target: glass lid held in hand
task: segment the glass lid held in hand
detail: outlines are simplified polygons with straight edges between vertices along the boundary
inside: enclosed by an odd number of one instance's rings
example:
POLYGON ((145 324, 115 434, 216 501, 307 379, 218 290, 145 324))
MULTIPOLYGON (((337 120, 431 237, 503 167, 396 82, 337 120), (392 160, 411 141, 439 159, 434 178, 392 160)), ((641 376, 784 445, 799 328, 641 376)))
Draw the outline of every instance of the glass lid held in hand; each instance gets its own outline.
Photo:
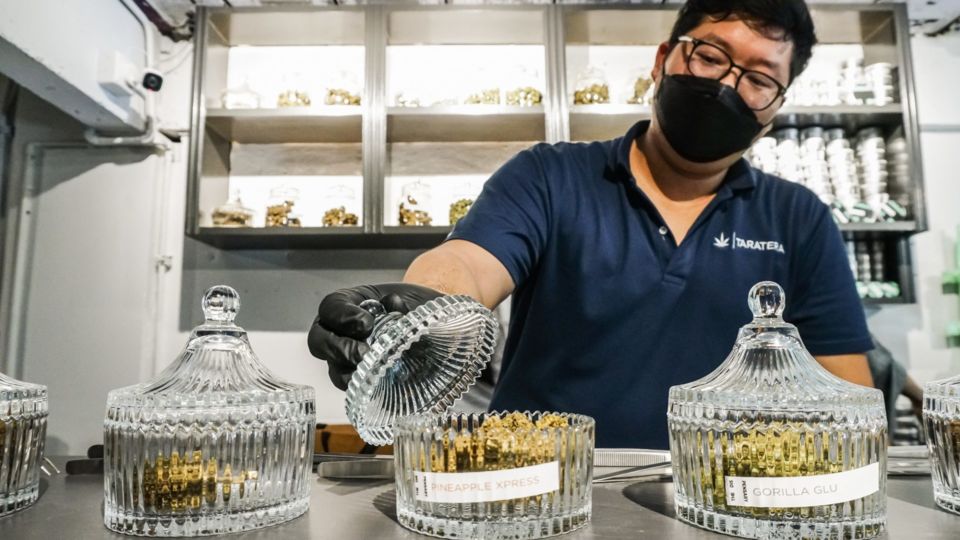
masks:
POLYGON ((349 383, 346 398, 347 416, 363 439, 370 444, 384 445, 393 442, 395 421, 400 417, 421 414, 435 414, 447 411, 476 380, 493 355, 498 332, 498 324, 489 309, 467 296, 443 296, 425 303, 407 314, 386 312, 380 302, 371 299, 360 305, 376 317, 375 327, 367 341, 369 348, 349 383))

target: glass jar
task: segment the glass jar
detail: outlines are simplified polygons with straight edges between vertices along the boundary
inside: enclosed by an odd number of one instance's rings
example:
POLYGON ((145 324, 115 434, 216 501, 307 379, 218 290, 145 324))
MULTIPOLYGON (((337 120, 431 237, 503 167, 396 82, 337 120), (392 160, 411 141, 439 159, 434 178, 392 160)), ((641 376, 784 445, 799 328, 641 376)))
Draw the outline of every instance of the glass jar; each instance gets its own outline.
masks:
POLYGON ((655 86, 653 79, 649 76, 650 70, 645 68, 636 77, 628 94, 630 96, 627 100, 627 104, 651 105, 655 86))
POLYGON ((537 89, 540 85, 540 79, 538 71, 522 67, 513 69, 514 74, 507 83, 508 90, 505 93, 505 104, 511 106, 527 106, 525 107, 540 105, 543 97, 541 91, 537 89))
POLYGON ((591 521, 592 469, 595 425, 592 418, 580 415, 539 412, 492 412, 483 414, 457 414, 405 417, 397 421, 395 445, 397 500, 397 518, 402 525, 417 532, 448 538, 479 539, 524 539, 548 537, 576 530, 591 521))
POLYGON ((30 506, 38 499, 40 463, 43 458, 46 433, 48 410, 47 387, 41 385, 26 383, 0 373, 0 517, 30 506))
POLYGON ((363 439, 370 444, 383 445, 392 443, 395 420, 403 416, 443 413, 473 384, 493 354, 499 327, 491 311, 468 296, 443 296, 425 303, 407 314, 387 313, 382 305, 373 299, 359 305, 375 316, 375 326, 367 341, 369 348, 351 379, 346 392, 346 414, 363 439))
POLYGON ((253 90, 249 83, 249 79, 244 79, 240 86, 226 89, 221 95, 221 103, 224 108, 229 109, 256 109, 261 107, 261 96, 253 90))
POLYGON ((946 510, 960 514, 960 375, 926 383, 924 387, 923 402, 923 418, 924 430, 931 460, 934 497, 937 505, 946 510))
POLYGON ((251 226, 253 220, 254 212, 243 205, 239 190, 234 190, 229 200, 225 203, 214 210, 211 215, 212 223, 214 227, 247 227, 251 226))
POLYGON ((587 66, 589 67, 579 74, 575 82, 574 99, 574 104, 580 105, 597 104, 604 104, 609 103, 610 96, 608 83, 605 75, 602 70, 592 66, 587 66))
POLYGON ((886 463, 887 425, 882 392, 843 381, 822 368, 803 346, 796 327, 783 321, 784 292, 775 282, 760 282, 751 289, 748 302, 755 319, 741 329, 732 353, 715 371, 698 381, 670 388, 668 414, 677 517, 705 529, 747 538, 869 538, 880 534, 886 525, 886 463))
POLYGON ((299 190, 286 186, 282 186, 271 189, 266 209, 265 224, 266 227, 302 227, 300 215, 294 211, 294 207, 299 198, 299 190))
POLYGON ((279 381, 260 361, 251 348, 246 332, 233 322, 241 304, 236 290, 223 285, 210 288, 202 299, 205 322, 193 330, 181 355, 153 381, 111 391, 108 396, 104 433, 104 521, 107 528, 121 533, 154 536, 186 536, 219 534, 259 528, 284 522, 305 513, 309 504, 315 425, 314 389, 279 381))
POLYGON ((341 71, 333 82, 326 88, 325 105, 338 105, 359 106, 361 103, 361 86, 358 81, 356 76, 351 73, 345 71, 341 71))
POLYGON ((311 100, 304 81, 304 77, 299 73, 283 77, 283 90, 278 94, 277 103, 277 107, 303 107, 311 105, 311 100))
POLYGON ((431 226, 433 219, 429 212, 429 207, 432 201, 431 189, 429 185, 419 180, 404 185, 401 191, 401 200, 399 206, 399 210, 398 221, 400 226, 431 226))
POLYGON ((456 187, 452 194, 452 201, 449 207, 449 225, 452 227, 467 214, 480 190, 475 188, 472 183, 466 182, 456 187))
POLYGON ((356 210, 357 202, 356 192, 349 186, 342 184, 338 184, 327 190, 324 194, 325 205, 329 207, 324 213, 321 224, 325 227, 359 226, 359 221, 358 215, 353 212, 356 210))

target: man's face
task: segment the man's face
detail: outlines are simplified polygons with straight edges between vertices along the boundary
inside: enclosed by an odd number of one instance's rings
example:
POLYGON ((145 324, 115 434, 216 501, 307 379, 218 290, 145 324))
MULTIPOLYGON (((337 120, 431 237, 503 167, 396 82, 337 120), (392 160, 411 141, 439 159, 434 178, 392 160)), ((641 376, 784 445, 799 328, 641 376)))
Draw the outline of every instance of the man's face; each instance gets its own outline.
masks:
MULTIPOLYGON (((752 71, 756 71, 768 75, 785 87, 789 84, 789 71, 793 50, 793 42, 780 40, 776 34, 769 37, 753 29, 743 21, 733 18, 717 21, 708 19, 685 35, 701 40, 717 46, 728 54, 736 65, 752 71)), ((658 50, 656 62, 652 75, 653 79, 659 84, 664 67, 667 74, 691 74, 687 66, 687 60, 692 44, 682 42, 677 44, 671 49, 667 43, 661 44, 658 50)), ((754 111, 759 122, 765 125, 769 124, 785 100, 781 95, 771 105, 762 111, 754 111)), ((735 67, 720 81, 734 89, 741 70, 735 67)), ((760 137, 768 132, 771 126, 767 126, 756 138, 760 137)))

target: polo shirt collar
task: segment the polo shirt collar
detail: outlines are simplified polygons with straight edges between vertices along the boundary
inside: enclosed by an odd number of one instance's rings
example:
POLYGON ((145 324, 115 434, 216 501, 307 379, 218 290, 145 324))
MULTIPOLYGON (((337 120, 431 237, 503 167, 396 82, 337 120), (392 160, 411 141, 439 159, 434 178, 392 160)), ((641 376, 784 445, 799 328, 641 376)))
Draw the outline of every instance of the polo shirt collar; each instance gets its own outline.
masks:
MULTIPOLYGON (((615 140, 608 160, 608 168, 618 177, 623 180, 633 181, 630 169, 630 152, 635 139, 649 128, 650 120, 644 120, 638 122, 631 127, 623 137, 615 140)), ((723 186, 728 187, 734 192, 754 189, 757 183, 757 171, 751 166, 745 158, 741 158, 730 167, 724 179, 723 186)))

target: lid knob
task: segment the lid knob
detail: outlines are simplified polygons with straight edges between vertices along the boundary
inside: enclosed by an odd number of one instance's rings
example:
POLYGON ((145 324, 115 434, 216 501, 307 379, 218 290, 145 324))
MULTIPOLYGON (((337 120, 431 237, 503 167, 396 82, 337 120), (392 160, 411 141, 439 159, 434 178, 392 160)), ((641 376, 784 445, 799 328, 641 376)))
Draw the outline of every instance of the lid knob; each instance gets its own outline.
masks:
POLYGON ((365 310, 375 317, 375 319, 379 319, 387 314, 387 311, 380 301, 373 299, 368 299, 363 301, 359 305, 360 308, 365 310))
POLYGON ((208 289, 205 293, 202 302, 202 307, 206 321, 213 321, 229 323, 233 322, 240 307, 240 300, 238 292, 230 286, 224 285, 218 285, 208 289))
POLYGON ((781 286, 775 282, 769 281, 764 281, 756 284, 751 288, 748 297, 748 304, 755 318, 780 318, 784 310, 785 294, 781 286))

